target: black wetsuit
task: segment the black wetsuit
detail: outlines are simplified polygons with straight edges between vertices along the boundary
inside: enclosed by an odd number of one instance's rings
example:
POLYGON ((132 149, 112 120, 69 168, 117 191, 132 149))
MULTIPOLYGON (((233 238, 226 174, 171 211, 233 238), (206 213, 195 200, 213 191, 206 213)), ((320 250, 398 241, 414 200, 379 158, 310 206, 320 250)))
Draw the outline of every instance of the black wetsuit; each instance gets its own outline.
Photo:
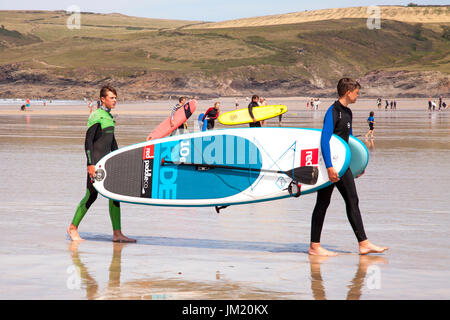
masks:
MULTIPOLYGON (((347 217, 359 242, 367 239, 364 228, 359 207, 359 201, 353 175, 349 167, 339 181, 318 191, 316 203, 312 216, 311 231, 311 242, 320 242, 321 233, 327 209, 329 205, 334 187, 336 186, 344 199, 346 206, 347 217)), ((349 108, 344 106, 337 100, 328 110, 325 116, 321 140, 321 148, 325 164, 327 168, 332 167, 332 163, 329 143, 332 133, 339 136, 348 143, 349 137, 352 133, 352 112, 349 108)))
POLYGON ((214 129, 215 123, 215 119, 217 119, 219 115, 219 111, 216 109, 212 107, 213 108, 209 108, 205 113, 203 118, 202 119, 203 122, 207 116, 208 117, 207 122, 207 130, 211 130, 214 129))
MULTIPOLYGON (((259 106, 257 102, 253 102, 253 100, 248 106, 249 113, 252 119, 253 118, 254 118, 253 112, 253 108, 259 106)), ((261 122, 259 121, 255 121, 257 122, 250 122, 249 125, 251 127, 261 127, 261 122)))

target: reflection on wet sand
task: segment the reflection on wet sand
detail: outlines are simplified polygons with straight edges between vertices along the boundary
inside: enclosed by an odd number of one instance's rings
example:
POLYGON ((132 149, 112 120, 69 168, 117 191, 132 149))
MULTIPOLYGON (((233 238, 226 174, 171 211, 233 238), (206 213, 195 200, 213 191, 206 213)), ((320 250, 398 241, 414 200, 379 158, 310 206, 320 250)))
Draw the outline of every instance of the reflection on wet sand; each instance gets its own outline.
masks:
MULTIPOLYGON (((187 281, 182 279, 170 278, 166 278, 162 279, 156 278, 141 280, 132 280, 121 284, 121 270, 122 251, 128 244, 116 243, 112 243, 113 247, 112 257, 109 269, 109 278, 106 290, 99 290, 99 286, 94 277, 90 275, 87 266, 83 263, 78 250, 81 243, 75 242, 70 242, 69 249, 73 264, 78 268, 80 280, 80 289, 86 289, 86 298, 90 300, 95 299, 128 299, 137 300, 200 299, 242 299, 247 300, 270 299, 282 299, 286 293, 262 290, 221 279, 221 274, 220 270, 214 271, 216 281, 210 282, 203 282, 187 281)), ((181 271, 179 275, 181 278, 181 271)))
POLYGON ((366 146, 369 150, 373 150, 375 149, 374 140, 375 139, 365 139, 364 142, 366 146))
MULTIPOLYGON (((389 262, 386 258, 379 256, 360 255, 358 267, 354 277, 348 287, 349 288, 346 299, 349 300, 359 300, 362 295, 363 287, 365 283, 368 269, 371 265, 378 264, 386 264, 389 262)), ((330 259, 330 257, 318 256, 314 256, 310 255, 309 257, 311 274, 311 287, 314 299, 317 300, 327 300, 324 283, 321 272, 321 264, 330 259)))

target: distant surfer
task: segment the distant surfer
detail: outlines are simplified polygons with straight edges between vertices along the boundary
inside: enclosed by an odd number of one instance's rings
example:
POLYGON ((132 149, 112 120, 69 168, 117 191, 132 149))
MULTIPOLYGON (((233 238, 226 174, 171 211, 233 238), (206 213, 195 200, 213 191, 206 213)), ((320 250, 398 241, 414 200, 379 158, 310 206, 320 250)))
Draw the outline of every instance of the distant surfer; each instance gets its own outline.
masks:
POLYGON ((90 115, 93 111, 94 105, 92 98, 89 102, 88 106, 89 110, 90 115))
POLYGON ((253 94, 252 99, 248 106, 248 110, 251 118, 252 118, 253 122, 250 122, 249 125, 251 127, 261 127, 261 122, 256 120, 253 113, 253 108, 259 106, 259 97, 258 95, 254 95, 253 94))
MULTIPOLYGON (((174 120, 173 118, 175 113, 179 108, 183 107, 186 103, 186 98, 184 97, 180 97, 179 99, 179 103, 176 104, 172 109, 170 117, 170 123, 171 127, 174 127, 174 120)), ((186 122, 182 124, 175 130, 173 132, 179 131, 182 135, 187 128, 187 126, 186 122)))
POLYGON ((215 120, 219 117, 220 109, 220 104, 219 102, 215 102, 214 107, 209 108, 205 113, 202 119, 203 122, 207 117, 207 130, 211 130, 214 129, 215 124, 215 120))
MULTIPOLYGON (((117 99, 117 94, 115 89, 109 86, 103 86, 100 92, 100 97, 102 105, 89 116, 85 141, 85 151, 87 159, 87 189, 84 197, 79 204, 77 208, 71 224, 67 230, 70 237, 73 241, 83 240, 78 233, 78 227, 84 216, 90 207, 97 198, 98 194, 97 190, 93 186, 93 180, 96 174, 95 167, 95 163, 104 156, 112 151, 117 150, 118 146, 114 134, 115 122, 110 112, 115 107, 117 99)), ((113 242, 136 242, 136 240, 126 237, 121 233, 120 203, 109 199, 109 211, 113 229, 113 242)))
POLYGON ((366 140, 371 136, 372 140, 374 137, 374 124, 375 122, 374 117, 374 113, 375 112, 371 111, 367 120, 367 121, 369 125, 369 131, 367 132, 365 136, 366 140))
POLYGON ((312 215, 311 230, 311 242, 309 250, 309 255, 332 256, 336 256, 337 253, 329 251, 323 248, 320 243, 321 234, 326 212, 329 205, 334 187, 336 186, 344 199, 346 206, 347 216, 359 243, 359 254, 380 253, 388 249, 387 247, 379 247, 369 242, 365 233, 358 202, 358 197, 353 175, 349 167, 341 178, 339 178, 338 172, 333 168, 330 149, 330 140, 333 133, 339 136, 348 143, 349 137, 352 133, 352 112, 348 105, 356 102, 361 85, 358 82, 349 78, 344 78, 338 81, 337 89, 339 98, 327 111, 325 115, 321 139, 321 150, 325 164, 327 168, 329 178, 332 183, 331 185, 322 189, 318 190, 316 204, 312 215))

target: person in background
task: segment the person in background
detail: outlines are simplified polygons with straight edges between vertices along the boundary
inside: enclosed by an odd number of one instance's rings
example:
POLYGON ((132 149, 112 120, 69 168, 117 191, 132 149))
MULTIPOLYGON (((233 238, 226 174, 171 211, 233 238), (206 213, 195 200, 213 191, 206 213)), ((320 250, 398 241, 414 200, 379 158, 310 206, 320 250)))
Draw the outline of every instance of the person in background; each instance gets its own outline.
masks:
POLYGON ((93 111, 94 105, 92 98, 89 102, 88 106, 89 110, 90 115, 93 111))
POLYGON ((207 130, 211 130, 214 129, 215 124, 215 120, 219 117, 220 109, 220 104, 219 102, 215 102, 214 107, 209 108, 205 113, 202 119, 203 122, 207 117, 207 130))
POLYGON ((374 136, 374 124, 375 122, 374 117, 374 113, 375 112, 371 111, 367 120, 367 121, 369 125, 369 130, 366 134, 365 137, 367 141, 370 135, 373 140, 374 136))
MULTIPOLYGON (((180 108, 184 106, 186 102, 186 98, 184 97, 180 97, 179 99, 179 103, 178 103, 174 106, 173 107, 170 116, 170 124, 172 128, 174 125, 174 120, 173 118, 176 111, 180 108)), ((174 133, 178 131, 179 131, 180 135, 181 133, 182 135, 187 128, 187 126, 186 122, 182 124, 175 130, 174 129, 174 133)))
POLYGON ((252 127, 261 127, 261 122, 256 120, 253 113, 253 108, 257 107, 259 106, 258 101, 259 103, 259 96, 257 95, 253 95, 251 101, 248 106, 248 110, 251 118, 252 118, 253 122, 249 123, 249 126, 252 127))

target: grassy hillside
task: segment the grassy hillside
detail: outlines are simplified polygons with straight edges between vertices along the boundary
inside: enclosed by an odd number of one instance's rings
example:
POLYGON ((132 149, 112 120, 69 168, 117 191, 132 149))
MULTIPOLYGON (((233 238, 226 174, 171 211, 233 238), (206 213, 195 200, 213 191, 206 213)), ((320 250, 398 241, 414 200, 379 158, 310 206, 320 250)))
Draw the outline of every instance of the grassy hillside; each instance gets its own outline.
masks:
MULTIPOLYGON (((368 14, 368 7, 353 7, 351 8, 340 8, 298 12, 292 13, 240 19, 214 23, 205 23, 200 26, 202 28, 227 28, 263 26, 289 24, 296 24, 310 22, 329 20, 350 19, 366 19, 372 14, 370 10, 368 14)), ((382 20, 406 22, 407 23, 446 23, 450 22, 450 6, 412 6, 408 7, 400 6, 379 6, 382 20)), ((199 26, 191 26, 195 28, 199 26)))
POLYGON ((186 92, 228 94, 237 94, 250 90, 266 90, 277 89, 276 94, 293 94, 299 90, 308 91, 334 86, 335 80, 344 75, 360 78, 373 70, 421 72, 426 71, 443 73, 446 78, 450 73, 450 23, 437 23, 423 24, 384 20, 380 30, 368 30, 365 19, 350 18, 254 27, 212 28, 185 28, 197 22, 135 18, 119 15, 81 14, 81 30, 69 30, 66 26, 66 12, 2 12, 0 14, 2 27, 0 31, 0 97, 14 94, 9 85, 7 95, 2 89, 1 84, 21 84, 63 86, 64 90, 75 90, 80 96, 89 89, 73 89, 97 86, 100 82, 109 81, 130 89, 130 98, 143 96, 150 90, 154 93, 186 92))

